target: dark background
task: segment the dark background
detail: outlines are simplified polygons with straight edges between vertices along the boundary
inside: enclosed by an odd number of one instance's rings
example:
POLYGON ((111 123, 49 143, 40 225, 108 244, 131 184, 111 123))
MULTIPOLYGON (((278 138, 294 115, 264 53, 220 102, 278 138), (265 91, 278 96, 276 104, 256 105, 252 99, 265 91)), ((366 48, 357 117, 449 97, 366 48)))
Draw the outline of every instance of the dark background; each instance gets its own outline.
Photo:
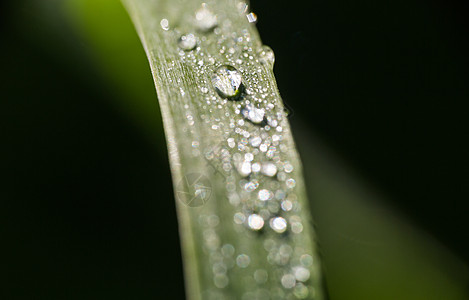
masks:
POLYGON ((282 1, 259 0, 252 3, 253 10, 259 13, 258 29, 264 42, 274 48, 277 58, 275 69, 278 85, 284 99, 294 110, 296 114, 373 183, 393 197, 397 206, 416 222, 428 230, 469 262, 469 217, 468 161, 469 115, 466 107, 469 97, 469 6, 467 2, 445 1, 304 1, 299 4, 292 2, 287 5, 282 1))
MULTIPOLYGON (((155 142, 148 141, 137 128, 108 105, 106 99, 117 97, 87 60, 75 54, 66 60, 67 50, 83 46, 76 35, 51 36, 39 26, 34 29, 16 22, 18 14, 34 17, 34 8, 14 1, 1 3, 1 56, 0 162, 2 173, 0 195, 1 274, 6 276, 0 285, 0 299, 153 299, 164 294, 163 290, 171 289, 172 299, 183 299, 182 275, 177 228, 166 150, 161 147, 163 136, 155 136, 155 142), (65 53, 50 52, 44 43, 63 49, 65 53)), ((258 27, 264 42, 272 47, 276 54, 275 72, 283 98, 294 111, 293 126, 306 126, 315 132, 368 180, 395 200, 391 204, 469 263, 468 173, 468 118, 466 103, 469 99, 469 51, 467 5, 453 1, 294 1, 253 0, 252 7, 259 17, 258 27)))

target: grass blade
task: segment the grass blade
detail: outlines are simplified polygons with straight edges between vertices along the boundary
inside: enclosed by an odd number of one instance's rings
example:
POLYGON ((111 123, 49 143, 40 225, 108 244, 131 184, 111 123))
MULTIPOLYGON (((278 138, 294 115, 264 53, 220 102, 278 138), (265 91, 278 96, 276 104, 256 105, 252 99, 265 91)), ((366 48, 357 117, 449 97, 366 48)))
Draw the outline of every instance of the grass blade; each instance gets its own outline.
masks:
POLYGON ((191 299, 252 299, 269 297, 283 299, 323 299, 320 264, 316 250, 300 163, 281 99, 272 73, 273 53, 263 45, 253 24, 256 17, 236 1, 213 1, 202 4, 198 1, 175 1, 125 0, 124 4, 128 10, 147 53, 156 87, 168 146, 179 221, 185 271, 187 297, 191 299), (240 75, 243 83, 236 85, 240 75))

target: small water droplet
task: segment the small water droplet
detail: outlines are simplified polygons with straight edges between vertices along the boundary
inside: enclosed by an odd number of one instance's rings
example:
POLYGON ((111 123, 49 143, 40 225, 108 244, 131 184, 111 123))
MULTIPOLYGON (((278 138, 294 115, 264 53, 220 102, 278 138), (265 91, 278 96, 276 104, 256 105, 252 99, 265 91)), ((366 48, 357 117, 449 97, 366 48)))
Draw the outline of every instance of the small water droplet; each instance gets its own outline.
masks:
POLYGON ((258 147, 262 142, 262 141, 261 137, 257 136, 256 137, 252 137, 250 140, 251 146, 256 147, 258 147))
POLYGON ((300 258, 300 261, 303 266, 308 267, 312 265, 313 263, 313 259, 311 255, 307 254, 303 254, 300 258))
POLYGON ((251 192, 255 190, 259 185, 259 183, 255 180, 253 180, 249 182, 244 185, 244 189, 248 192, 251 192))
POLYGON ((298 283, 295 287, 293 292, 296 297, 300 299, 304 299, 308 297, 309 291, 308 287, 307 287, 303 284, 302 283, 298 283))
POLYGON ((281 206, 284 211, 290 211, 293 207, 293 205, 291 201, 289 200, 284 200, 283 202, 282 200, 281 206))
POLYGON ((288 179, 287 178, 286 183, 285 181, 287 187, 290 188, 294 188, 296 185, 296 181, 292 178, 288 179))
POLYGON ((252 172, 256 173, 260 171, 261 169, 261 165, 258 163, 254 163, 251 168, 252 170, 252 172))
POLYGON ((160 26, 162 27, 162 29, 166 31, 169 30, 169 22, 168 20, 164 18, 164 20, 163 18, 160 22, 160 26))
POLYGON ((262 269, 259 269, 254 272, 254 279, 255 279, 257 283, 262 284, 266 282, 268 278, 268 272, 262 269))
POLYGON ((217 68, 214 72, 211 78, 212 85, 218 94, 223 98, 235 98, 240 95, 242 88, 242 76, 240 72, 235 68, 229 65, 224 65, 217 68))
POLYGON ((259 53, 259 61, 262 63, 270 66, 273 67, 275 60, 275 56, 273 51, 269 46, 265 45, 263 45, 260 50, 259 53))
POLYGON ((309 270, 304 267, 300 266, 294 268, 294 273, 296 280, 303 282, 307 281, 309 279, 310 275, 310 274, 309 270))
POLYGON ((236 261, 237 265, 242 268, 245 268, 249 266, 250 262, 251 261, 249 256, 245 254, 241 254, 237 256, 236 261))
POLYGON ((218 23, 217 20, 217 16, 207 7, 206 3, 202 3, 202 6, 196 11, 195 18, 195 23, 199 30, 206 32, 211 30, 216 27, 218 23))
POLYGON ((236 224, 243 224, 246 218, 245 215, 239 212, 235 214, 233 219, 236 224))
POLYGON ((303 226, 301 222, 297 221, 292 221, 291 224, 291 228, 292 232, 296 233, 297 234, 301 233, 303 230, 303 226))
POLYGON ((290 163, 286 163, 284 166, 284 170, 286 173, 290 173, 292 172, 294 168, 293 167, 290 163))
POLYGON ((252 171, 251 167, 251 163, 247 161, 244 161, 237 165, 237 170, 240 175, 244 177, 248 176, 251 172, 252 171))
POLYGON ((216 276, 215 274, 213 281, 214 279, 214 285, 218 288, 224 288, 228 285, 229 281, 229 278, 224 274, 217 274, 216 276))
POLYGON ((284 274, 286 275, 282 276, 281 281, 282 284, 285 288, 290 289, 294 287, 296 282, 295 277, 291 274, 284 274))
POLYGON ((275 176, 275 175, 277 172, 277 167, 272 163, 264 163, 262 166, 261 172, 265 175, 271 177, 275 176))
POLYGON ((286 229, 287 227, 287 223, 285 219, 281 217, 277 217, 270 220, 270 227, 275 231, 279 233, 283 233, 286 229))
POLYGON ((179 38, 178 42, 178 46, 183 50, 188 51, 192 50, 196 47, 197 43, 197 40, 195 35, 191 33, 188 34, 184 35, 183 35, 179 38))
POLYGON ((240 2, 238 2, 237 7, 238 10, 241 14, 245 14, 247 12, 248 8, 248 4, 246 2, 242 1, 240 2))
POLYGON ((256 22, 257 20, 257 15, 254 13, 252 12, 246 15, 246 16, 249 22, 252 23, 256 22))
POLYGON ((263 189, 259 191, 258 196, 259 200, 264 201, 271 200, 273 197, 273 193, 270 191, 266 189, 263 189))
POLYGON ((234 245, 233 247, 231 244, 226 244, 222 246, 221 251, 224 256, 228 257, 233 255, 235 251, 234 245))
POLYGON ((253 214, 248 217, 248 225, 251 229, 255 230, 259 230, 264 226, 264 222, 263 218, 259 215, 255 214, 253 214))
POLYGON ((259 109, 254 106, 255 105, 249 104, 245 106, 241 112, 244 117, 251 122, 255 124, 261 124, 264 120, 265 113, 264 109, 259 109))

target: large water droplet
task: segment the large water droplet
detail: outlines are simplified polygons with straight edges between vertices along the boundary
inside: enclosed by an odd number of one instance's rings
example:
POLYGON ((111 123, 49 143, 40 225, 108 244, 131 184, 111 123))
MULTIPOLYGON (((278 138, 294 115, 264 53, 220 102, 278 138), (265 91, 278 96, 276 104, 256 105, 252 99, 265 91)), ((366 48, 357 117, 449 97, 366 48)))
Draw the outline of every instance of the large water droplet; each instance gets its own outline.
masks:
POLYGON ((216 69, 211 78, 212 84, 214 88, 219 95, 224 98, 235 98, 240 95, 242 87, 242 76, 240 72, 235 68, 231 66, 227 65, 223 65, 216 69))
POLYGON ((255 105, 249 104, 243 108, 242 113, 242 114, 246 119, 255 124, 259 124, 263 122, 264 120, 265 113, 264 109, 259 109, 254 106, 255 105))
POLYGON ((273 67, 275 60, 275 56, 273 51, 269 46, 265 45, 263 45, 260 50, 259 53, 259 59, 261 63, 268 65, 272 67, 273 67))
POLYGON ((192 50, 196 47, 197 43, 197 40, 195 35, 191 33, 185 35, 183 35, 179 38, 178 42, 178 46, 182 49, 186 51, 188 51, 192 50))
POLYGON ((208 9, 206 4, 204 2, 201 7, 196 11, 195 18, 195 23, 199 30, 204 31, 209 31, 216 27, 218 23, 217 22, 217 17, 212 11, 208 9))

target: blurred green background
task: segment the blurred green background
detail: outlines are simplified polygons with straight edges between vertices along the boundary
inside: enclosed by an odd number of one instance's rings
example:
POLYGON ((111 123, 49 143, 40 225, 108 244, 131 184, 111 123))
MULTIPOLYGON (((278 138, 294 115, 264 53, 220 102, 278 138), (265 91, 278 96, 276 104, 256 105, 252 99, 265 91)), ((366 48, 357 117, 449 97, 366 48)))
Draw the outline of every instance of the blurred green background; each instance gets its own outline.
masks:
MULTIPOLYGON (((294 112, 291 118, 293 129, 304 163, 313 214, 319 236, 330 299, 469 299, 469 233, 467 171, 468 116, 465 106, 469 96, 467 5, 453 1, 304 1, 288 5, 281 1, 253 0, 253 9, 259 16, 258 27, 263 39, 276 53, 275 71, 281 93, 294 112)), ((1 8, 1 134, 3 143, 0 152, 3 175, 0 188, 1 285, 0 299, 184 299, 183 281, 175 210, 162 125, 150 72, 143 50, 128 17, 118 1, 107 0, 2 1, 1 8)))

